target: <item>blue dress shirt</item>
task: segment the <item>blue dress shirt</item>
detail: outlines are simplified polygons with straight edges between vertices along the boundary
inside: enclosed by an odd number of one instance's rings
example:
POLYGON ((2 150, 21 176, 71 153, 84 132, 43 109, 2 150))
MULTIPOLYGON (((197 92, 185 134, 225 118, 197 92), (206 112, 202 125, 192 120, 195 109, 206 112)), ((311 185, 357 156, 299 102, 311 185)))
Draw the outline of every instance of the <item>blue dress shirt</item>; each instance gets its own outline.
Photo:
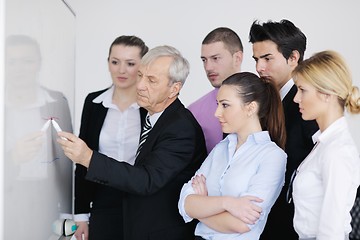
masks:
MULTIPOLYGON (((252 134, 248 137, 247 141, 236 150, 237 138, 237 134, 230 134, 215 147, 211 152, 195 175, 203 174, 206 178, 206 184, 209 196, 228 196, 239 197, 249 195, 256 196, 264 200, 262 203, 255 203, 263 209, 259 220, 253 225, 248 225, 251 230, 242 234, 238 233, 228 234, 218 232, 199 222, 195 231, 195 235, 201 236, 205 239, 210 239, 214 240, 221 239, 258 239, 264 228, 268 214, 272 206, 279 195, 284 183, 286 160, 287 156, 285 152, 271 140, 267 131, 263 131, 252 134)), ((195 194, 190 181, 183 186, 180 196, 179 203, 179 212, 187 223, 193 219, 187 215, 184 207, 185 199, 189 194, 195 194)))

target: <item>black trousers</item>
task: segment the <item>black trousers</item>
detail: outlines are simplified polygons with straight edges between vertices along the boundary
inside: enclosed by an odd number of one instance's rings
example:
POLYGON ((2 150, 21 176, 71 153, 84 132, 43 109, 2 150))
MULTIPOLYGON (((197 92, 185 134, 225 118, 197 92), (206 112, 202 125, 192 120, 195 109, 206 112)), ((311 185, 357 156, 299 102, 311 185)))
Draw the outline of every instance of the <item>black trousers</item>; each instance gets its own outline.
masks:
POLYGON ((123 238, 123 218, 122 209, 118 208, 117 209, 111 208, 113 209, 101 209, 93 210, 90 217, 89 222, 89 240, 115 240, 113 239, 122 240, 123 238))

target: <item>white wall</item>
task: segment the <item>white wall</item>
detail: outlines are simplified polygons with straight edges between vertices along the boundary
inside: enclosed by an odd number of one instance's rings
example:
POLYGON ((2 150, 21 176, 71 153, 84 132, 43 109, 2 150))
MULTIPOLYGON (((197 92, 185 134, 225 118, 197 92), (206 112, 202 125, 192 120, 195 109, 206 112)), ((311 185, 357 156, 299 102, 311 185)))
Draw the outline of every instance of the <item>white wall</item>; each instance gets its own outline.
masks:
MULTIPOLYGON (((254 63, 252 56, 251 45, 248 41, 249 28, 256 18, 262 21, 273 20, 278 21, 284 18, 291 20, 307 35, 308 43, 305 58, 317 51, 332 49, 340 52, 348 62, 353 74, 356 85, 360 85, 360 71, 358 57, 360 53, 360 34, 359 30, 360 18, 359 10, 360 4, 358 0, 337 1, 331 0, 311 0, 297 1, 279 0, 275 1, 261 0, 244 1, 238 0, 226 0, 222 1, 214 0, 188 0, 176 1, 160 0, 148 1, 144 0, 124 1, 113 0, 101 1, 73 0, 77 15, 76 99, 75 114, 75 131, 78 131, 83 101, 87 93, 107 87, 111 82, 107 68, 106 61, 109 46, 115 37, 125 34, 135 34, 142 38, 149 47, 165 44, 171 45, 179 49, 191 64, 191 73, 181 93, 180 98, 186 106, 211 89, 204 72, 200 58, 201 42, 207 33, 217 27, 222 26, 230 27, 238 33, 243 42, 244 48, 244 60, 242 70, 255 72, 254 63)), ((359 124, 355 128, 357 142, 360 142, 360 129, 359 124)), ((355 126, 360 118, 351 121, 351 125, 355 126)))
MULTIPOLYGON (((226 26, 235 30, 242 39, 245 50, 242 70, 255 72, 251 49, 248 39, 249 28, 254 19, 265 21, 271 19, 276 21, 286 18, 294 22, 308 36, 308 46, 306 58, 317 51, 332 49, 340 52, 348 62, 353 74, 355 84, 360 86, 360 71, 358 57, 360 53, 360 33, 359 29, 360 17, 358 13, 360 2, 356 0, 339 1, 329 0, 311 0, 297 1, 279 0, 275 1, 261 0, 244 1, 238 0, 226 0, 222 1, 208 0, 184 0, 176 2, 167 0, 139 1, 135 0, 131 1, 108 0, 104 1, 72 0, 68 1, 77 14, 76 23, 76 64, 58 48, 75 33, 71 29, 63 30, 62 23, 66 25, 69 18, 59 15, 55 9, 62 9, 63 5, 59 6, 61 1, 49 0, 23 0, 23 4, 14 9, 12 17, 15 22, 22 21, 26 24, 17 24, 11 31, 31 34, 41 39, 44 45, 47 60, 44 75, 51 76, 51 82, 43 82, 44 84, 61 91, 68 97, 73 114, 74 131, 78 132, 83 101, 87 93, 107 87, 111 83, 107 67, 106 60, 109 46, 115 37, 125 34, 134 34, 139 36, 151 47, 164 44, 172 45, 180 50, 189 61, 191 65, 191 73, 182 91, 180 98, 187 105, 211 89, 204 72, 200 58, 200 52, 201 42, 207 33, 218 26, 226 26), (75 88, 67 81, 73 77, 71 72, 72 67, 76 67, 76 83, 75 88), (57 69, 52 60, 58 61, 60 54, 62 58, 57 69), (30 9, 38 12, 32 16, 30 9), (69 71, 64 71, 64 65, 68 66, 69 71), (56 19, 54 23, 48 19, 56 19)), ((351 124, 356 141, 360 146, 360 117, 348 117, 351 124)), ((0 36, 5 36, 5 0, 0 0, 0 36)), ((2 235, 4 218, 3 195, 0 195, 0 234, 2 235)), ((4 132, 4 117, 2 104, 0 108, 0 133, 4 132)), ((0 98, 4 96, 4 81, 0 81, 0 98)), ((0 56, 3 56, 3 39, 0 37, 0 56)), ((0 153, 4 152, 4 139, 0 139, 0 153)), ((0 73, 4 70, 4 59, 0 58, 0 73)), ((16 4, 21 0, 8 0, 7 3, 16 4)), ((0 189, 3 194, 3 177, 0 181, 0 189)), ((68 47, 72 48, 71 42, 65 42, 68 47)), ((4 171, 2 163, 0 165, 0 172, 4 171)))

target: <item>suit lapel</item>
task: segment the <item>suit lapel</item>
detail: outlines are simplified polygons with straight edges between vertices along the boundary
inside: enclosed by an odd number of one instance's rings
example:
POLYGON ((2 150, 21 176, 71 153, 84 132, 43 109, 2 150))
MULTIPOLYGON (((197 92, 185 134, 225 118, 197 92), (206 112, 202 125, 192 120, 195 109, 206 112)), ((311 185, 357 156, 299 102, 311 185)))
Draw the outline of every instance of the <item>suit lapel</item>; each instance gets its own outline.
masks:
MULTIPOLYGON (((173 103, 166 108, 159 118, 154 126, 152 126, 152 130, 150 131, 145 143, 143 144, 142 149, 139 154, 136 160, 135 159, 135 163, 140 163, 143 158, 150 153, 154 145, 156 140, 161 133, 164 126, 167 126, 169 121, 173 121, 171 116, 183 106, 179 99, 176 99, 173 103)), ((146 113, 141 117, 142 128, 145 121, 146 113)))
POLYGON ((293 85, 288 93, 287 93, 282 102, 283 102, 284 110, 288 109, 289 106, 294 104, 293 100, 296 94, 297 90, 297 89, 296 85, 293 85))

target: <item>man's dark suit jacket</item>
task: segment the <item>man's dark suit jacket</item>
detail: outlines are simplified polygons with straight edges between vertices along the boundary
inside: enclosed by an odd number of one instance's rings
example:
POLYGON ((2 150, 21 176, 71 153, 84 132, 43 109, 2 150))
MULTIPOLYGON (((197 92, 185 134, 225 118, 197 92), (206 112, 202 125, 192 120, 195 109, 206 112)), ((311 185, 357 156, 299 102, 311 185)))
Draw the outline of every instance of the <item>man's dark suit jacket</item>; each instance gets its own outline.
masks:
POLYGON ((288 154, 285 178, 285 183, 280 195, 271 210, 269 214, 265 228, 260 238, 262 240, 270 240, 282 238, 289 240, 297 240, 298 236, 293 227, 294 206, 292 201, 290 204, 286 201, 286 194, 288 190, 292 173, 295 171, 300 164, 306 157, 313 147, 312 135, 318 130, 318 126, 315 120, 309 121, 303 121, 298 104, 293 101, 297 91, 297 87, 294 85, 282 101, 284 109, 286 129, 287 139, 285 148, 285 152, 288 154))
MULTIPOLYGON (((90 235, 91 239, 98 239, 111 238, 111 236, 117 236, 122 232, 123 220, 123 207, 122 200, 123 196, 122 192, 116 189, 89 181, 85 179, 87 168, 79 164, 76 164, 75 177, 75 214, 84 214, 91 213, 90 222, 90 235), (89 207, 92 202, 92 208, 89 207)), ((102 103, 94 103, 93 100, 108 89, 103 90, 91 93, 86 97, 83 108, 81 122, 79 137, 93 150, 98 151, 99 147, 99 140, 100 134, 108 109, 104 107, 102 103)), ((146 115, 146 110, 141 108, 140 111, 139 118, 144 118, 146 115)))
POLYGON ((207 153, 203 133, 200 126, 189 110, 177 99, 171 105, 166 108, 151 130, 145 143, 133 166, 123 162, 118 162, 95 151, 93 153, 86 177, 89 180, 119 189, 123 192, 124 216, 124 240, 157 240, 161 239, 172 240, 193 240, 195 223, 185 224, 178 211, 177 205, 180 191, 183 185, 190 179, 206 157, 207 153))

